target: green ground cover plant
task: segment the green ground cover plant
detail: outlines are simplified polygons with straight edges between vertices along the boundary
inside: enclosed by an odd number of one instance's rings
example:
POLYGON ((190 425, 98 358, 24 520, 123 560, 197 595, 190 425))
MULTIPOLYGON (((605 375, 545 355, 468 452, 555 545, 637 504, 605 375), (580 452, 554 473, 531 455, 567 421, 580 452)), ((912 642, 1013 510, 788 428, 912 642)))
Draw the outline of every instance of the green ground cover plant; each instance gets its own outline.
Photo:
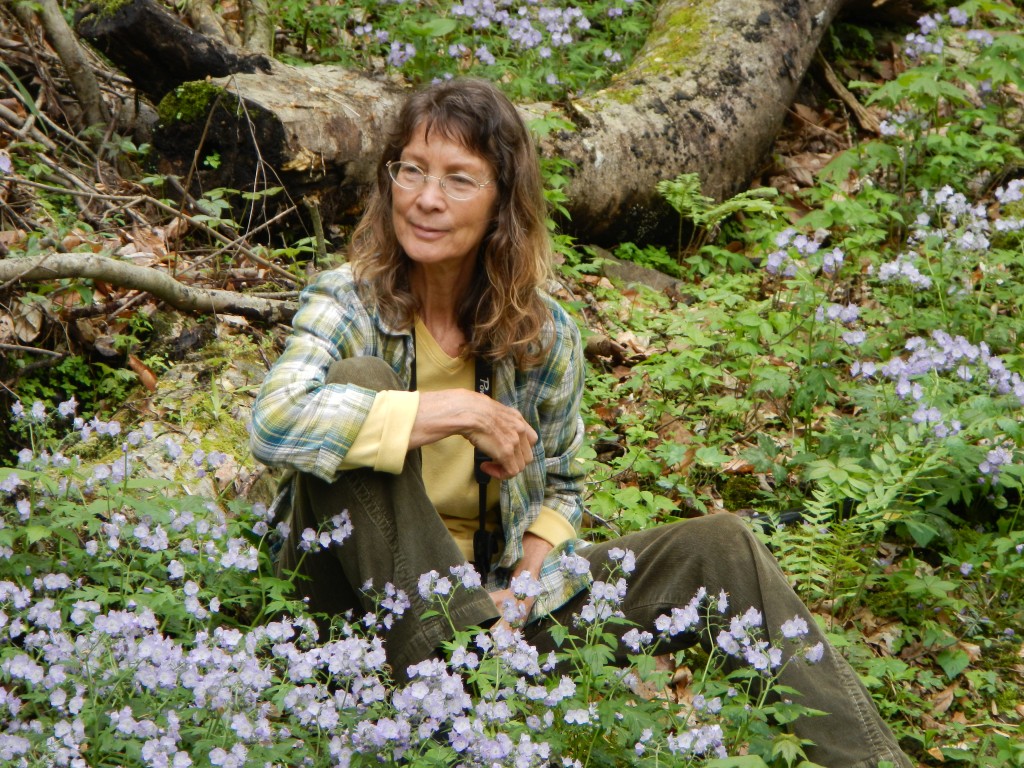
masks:
POLYGON ((287 60, 332 62, 364 69, 398 72, 415 84, 465 73, 504 81, 511 96, 524 99, 556 98, 602 85, 628 62, 643 43, 656 6, 648 0, 601 0, 591 3, 469 0, 441 4, 411 0, 396 2, 377 0, 356 4, 340 3, 309 4, 290 0, 277 0, 272 5, 287 42, 280 54, 287 60))
MULTIPOLYGON (((923 765, 1024 766, 1021 721, 1024 537, 1022 502, 1024 163, 1020 142, 1024 57, 1020 10, 989 0, 934 10, 902 42, 908 68, 881 86, 863 86, 864 97, 887 114, 880 136, 841 153, 799 197, 807 214, 797 218, 784 198, 748 197, 739 220, 708 227, 709 205, 695 186, 664 185, 699 236, 676 255, 649 244, 627 244, 616 251, 687 280, 688 301, 602 284, 583 249, 560 237, 567 300, 587 332, 631 341, 632 359, 593 361, 586 394, 588 494, 595 538, 723 509, 755 516, 795 586, 860 673, 909 753, 923 765), (775 526, 779 512, 800 509, 803 522, 775 526)), ((444 661, 423 662, 402 685, 385 665, 379 630, 409 609, 406 595, 377 584, 378 613, 339 618, 325 637, 271 568, 269 553, 278 533, 265 508, 203 484, 229 459, 212 441, 186 445, 170 425, 97 412, 103 404, 132 399, 126 385, 73 360, 58 377, 28 377, 8 418, 22 450, 0 476, 0 760, 9 765, 169 766, 322 765, 798 766, 803 747, 779 726, 807 712, 771 698, 782 657, 760 640, 758 616, 746 615, 711 650, 659 659, 657 635, 626 634, 634 667, 619 671, 608 664, 616 606, 627 589, 632 556, 624 550, 565 639, 562 659, 539 658, 515 633, 458 633, 444 661), (89 392, 76 392, 74 365, 88 371, 89 392), (727 657, 744 662, 740 672, 725 672, 727 657)), ((445 58, 445 46, 489 35, 480 10, 437 15, 431 5, 327 6, 302 19, 285 4, 279 9, 300 53, 389 29, 392 35, 359 53, 368 60, 404 55, 410 77, 490 71, 478 52, 445 58)), ((657 627, 667 636, 716 614, 728 595, 699 595, 657 627)), ((472 584, 472 571, 424 575, 419 591, 443 615, 451 592, 472 584)), ((603 50, 581 64, 564 51, 551 88, 589 87, 603 50)), ((333 547, 347 536, 348 520, 342 515, 306 537, 309 547, 333 547)), ((532 97, 547 93, 525 75, 508 81, 513 93, 532 97)), ((142 345, 147 330, 138 323, 124 328, 125 344, 142 345)), ((75 206, 54 198, 54 217, 71 223, 75 206)), ((814 663, 813 646, 786 663, 814 663)), ((782 632, 798 643, 803 632, 794 624, 782 632)))

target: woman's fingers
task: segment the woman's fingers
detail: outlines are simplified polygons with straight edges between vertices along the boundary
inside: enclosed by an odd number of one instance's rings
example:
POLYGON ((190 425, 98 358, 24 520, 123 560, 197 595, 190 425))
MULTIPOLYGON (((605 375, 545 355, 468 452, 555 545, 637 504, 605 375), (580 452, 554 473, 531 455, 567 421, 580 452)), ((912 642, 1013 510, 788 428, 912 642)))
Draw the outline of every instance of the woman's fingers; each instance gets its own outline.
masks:
POLYGON ((487 456, 490 461, 485 463, 484 471, 500 479, 506 479, 520 473, 533 459, 533 448, 538 438, 537 434, 517 410, 489 400, 489 405, 482 421, 477 428, 469 431, 466 436, 478 450, 487 456))
POLYGON ((482 394, 466 390, 446 390, 438 392, 425 392, 420 394, 420 405, 409 441, 410 450, 458 433, 468 439, 488 460, 483 466, 486 473, 499 479, 507 479, 521 472, 533 459, 533 447, 538 439, 537 433, 516 409, 504 405, 482 394))

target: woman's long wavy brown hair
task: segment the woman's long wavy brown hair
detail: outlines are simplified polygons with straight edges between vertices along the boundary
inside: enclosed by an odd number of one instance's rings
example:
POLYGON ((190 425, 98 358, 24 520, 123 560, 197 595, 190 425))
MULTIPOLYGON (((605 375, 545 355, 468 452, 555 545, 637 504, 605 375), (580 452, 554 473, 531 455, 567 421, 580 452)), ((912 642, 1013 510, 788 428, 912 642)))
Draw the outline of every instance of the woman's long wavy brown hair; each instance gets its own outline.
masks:
POLYGON ((537 364, 548 350, 542 332, 551 315, 539 292, 551 274, 550 241, 545 223, 546 206, 536 149, 529 130, 511 102, 495 85, 479 79, 464 78, 435 84, 410 96, 385 140, 374 189, 352 237, 349 258, 355 272, 384 318, 397 328, 409 329, 420 306, 410 290, 409 271, 411 262, 396 239, 392 218, 392 183, 387 170, 387 162, 400 160, 402 151, 420 127, 459 144, 488 161, 497 174, 497 213, 478 253, 474 281, 457 309, 458 320, 467 342, 461 353, 468 356, 484 355, 493 360, 512 358, 520 370, 537 364))

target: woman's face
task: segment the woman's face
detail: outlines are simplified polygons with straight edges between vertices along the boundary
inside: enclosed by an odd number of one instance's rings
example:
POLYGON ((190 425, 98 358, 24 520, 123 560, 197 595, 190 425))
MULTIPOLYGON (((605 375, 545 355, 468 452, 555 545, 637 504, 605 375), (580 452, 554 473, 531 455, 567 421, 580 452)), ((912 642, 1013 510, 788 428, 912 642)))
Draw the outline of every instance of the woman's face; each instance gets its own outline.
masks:
POLYGON ((402 151, 400 161, 413 163, 432 178, 415 189, 406 189, 392 183, 392 216, 396 237, 405 252, 414 263, 425 268, 443 267, 460 271, 473 268, 477 251, 495 216, 497 207, 496 183, 487 185, 469 200, 452 200, 440 187, 437 178, 453 173, 467 174, 482 183, 496 179, 495 169, 485 159, 458 143, 448 140, 436 130, 432 131, 428 140, 425 129, 420 127, 402 151))

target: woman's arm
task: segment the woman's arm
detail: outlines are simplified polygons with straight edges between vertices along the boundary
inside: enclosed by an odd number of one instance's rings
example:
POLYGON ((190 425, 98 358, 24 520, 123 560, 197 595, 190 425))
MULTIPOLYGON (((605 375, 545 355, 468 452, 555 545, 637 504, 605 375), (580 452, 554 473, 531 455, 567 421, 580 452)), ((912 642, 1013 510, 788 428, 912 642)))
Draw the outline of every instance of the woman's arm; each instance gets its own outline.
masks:
POLYGON ((565 519, 574 530, 578 531, 582 521, 582 492, 585 472, 577 458, 584 441, 584 427, 581 416, 582 399, 585 383, 585 364, 581 337, 574 322, 561 307, 554 305, 552 309, 556 332, 556 343, 544 367, 546 387, 539 401, 537 410, 540 436, 544 447, 544 472, 545 482, 543 506, 565 519))
MULTIPOLYGON (((511 574, 513 579, 525 573, 529 573, 535 580, 539 577, 542 565, 547 555, 553 548, 549 542, 528 532, 523 536, 523 555, 511 574)), ((529 615, 536 598, 531 595, 521 600, 515 596, 512 589, 508 588, 490 593, 495 605, 506 620, 511 619, 512 624, 522 623, 529 615), (510 600, 512 605, 506 605, 510 600)))
POLYGON ((374 401, 374 392, 356 387, 324 384, 332 363, 342 358, 377 352, 373 340, 375 332, 372 322, 352 288, 347 271, 335 270, 323 274, 303 292, 300 307, 293 321, 293 331, 282 354, 272 367, 262 385, 253 407, 251 430, 251 444, 254 456, 268 465, 288 467, 315 475, 327 481, 333 480, 374 401))

